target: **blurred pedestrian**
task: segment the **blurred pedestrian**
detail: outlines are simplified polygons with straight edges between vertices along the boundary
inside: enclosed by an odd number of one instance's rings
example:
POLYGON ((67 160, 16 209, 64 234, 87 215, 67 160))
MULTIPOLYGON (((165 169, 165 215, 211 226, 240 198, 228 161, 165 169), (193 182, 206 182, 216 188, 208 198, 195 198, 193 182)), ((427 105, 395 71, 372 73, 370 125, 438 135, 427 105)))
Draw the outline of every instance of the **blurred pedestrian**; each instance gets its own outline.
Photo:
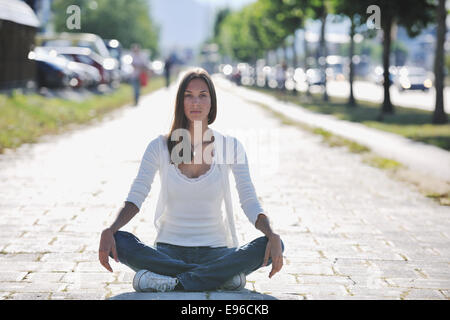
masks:
POLYGON ((210 76, 204 69, 198 68, 187 72, 181 81, 177 93, 172 127, 168 133, 160 135, 149 142, 141 163, 138 174, 132 185, 124 206, 113 224, 102 232, 99 250, 99 262, 112 273, 108 257, 126 265, 136 272, 132 284, 136 291, 160 291, 183 290, 189 291, 238 290, 245 286, 247 275, 264 266, 272 264, 269 278, 282 269, 284 245, 279 235, 272 231, 269 220, 258 199, 250 176, 246 153, 242 144, 236 137, 222 134, 208 126, 216 120, 217 108, 216 92, 210 76), (145 244, 131 233, 119 230, 137 214, 152 187, 157 170, 161 179, 161 190, 154 218, 157 234, 153 246, 145 244), (232 171, 243 211, 253 226, 265 235, 239 247, 234 220, 229 175, 232 171), (221 202, 225 203, 225 217, 221 210, 221 202))
POLYGON ((131 78, 131 82, 133 87, 134 95, 134 105, 137 106, 139 102, 141 87, 142 85, 146 85, 149 70, 148 65, 149 61, 146 55, 142 52, 139 44, 133 44, 131 53, 132 59, 133 72, 131 78))
POLYGON ((286 80, 287 65, 284 61, 281 65, 277 65, 276 70, 277 92, 278 90, 279 96, 283 101, 285 96, 286 86, 285 87, 286 80))
POLYGON ((165 61, 164 70, 166 82, 166 87, 168 88, 170 84, 170 76, 171 68, 174 62, 174 59, 172 55, 169 55, 165 61))

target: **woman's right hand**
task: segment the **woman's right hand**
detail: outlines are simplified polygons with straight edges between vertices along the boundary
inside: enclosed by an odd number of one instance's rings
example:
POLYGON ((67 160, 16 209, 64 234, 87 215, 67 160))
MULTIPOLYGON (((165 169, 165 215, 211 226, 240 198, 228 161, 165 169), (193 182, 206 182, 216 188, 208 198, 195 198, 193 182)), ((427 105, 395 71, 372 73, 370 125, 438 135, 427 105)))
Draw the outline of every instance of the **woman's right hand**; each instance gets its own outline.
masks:
POLYGON ((117 255, 116 247, 115 242, 114 235, 111 229, 109 228, 108 228, 102 231, 100 242, 99 251, 99 260, 102 266, 106 268, 108 271, 113 272, 113 271, 109 263, 109 255, 111 251, 113 256, 116 262, 119 262, 117 255))

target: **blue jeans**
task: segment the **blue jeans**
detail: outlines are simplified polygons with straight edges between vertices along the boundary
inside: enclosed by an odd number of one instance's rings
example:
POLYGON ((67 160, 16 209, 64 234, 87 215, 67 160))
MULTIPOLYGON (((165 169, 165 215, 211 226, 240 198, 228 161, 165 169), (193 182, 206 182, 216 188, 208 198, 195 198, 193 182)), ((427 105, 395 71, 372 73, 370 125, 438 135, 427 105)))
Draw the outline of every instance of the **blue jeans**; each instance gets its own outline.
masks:
POLYGON ((141 87, 140 78, 138 77, 131 79, 132 87, 133 85, 134 99, 135 105, 137 105, 139 101, 140 93, 140 89, 141 87))
MULTIPOLYGON (((176 277, 186 291, 208 291, 217 289, 230 278, 240 273, 244 273, 247 275, 261 267, 263 262, 268 239, 264 236, 256 239, 245 245, 238 248, 218 247, 187 247, 161 243, 156 243, 156 248, 146 245, 131 233, 123 231, 117 231, 114 235, 118 257, 119 261, 135 271, 143 269, 151 271, 158 274, 176 277)), ((267 265, 271 264, 270 257, 267 265)), ((282 248, 284 252, 284 245, 282 241, 282 248)))

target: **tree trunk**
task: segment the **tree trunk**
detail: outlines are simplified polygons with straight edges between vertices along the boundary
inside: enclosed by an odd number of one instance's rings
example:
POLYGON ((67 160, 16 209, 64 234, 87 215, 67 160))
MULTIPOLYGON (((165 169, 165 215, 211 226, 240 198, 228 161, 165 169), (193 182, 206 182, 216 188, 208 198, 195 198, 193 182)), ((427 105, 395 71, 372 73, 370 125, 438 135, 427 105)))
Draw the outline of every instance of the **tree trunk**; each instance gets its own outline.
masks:
POLYGON ((349 103, 348 101, 349 106, 354 107, 356 106, 356 102, 354 96, 353 90, 354 72, 353 55, 354 57, 354 41, 355 29, 354 16, 351 17, 350 36, 349 58, 349 80, 350 90, 349 103))
POLYGON ((324 80, 324 89, 323 100, 328 102, 327 85, 326 73, 327 65, 326 60, 327 54, 325 37, 325 33, 326 19, 327 14, 325 6, 323 6, 323 12, 321 18, 321 22, 320 43, 320 50, 319 59, 321 58, 323 59, 321 68, 325 75, 324 80))
POLYGON ((304 53, 304 59, 303 63, 304 67, 304 72, 305 70, 305 73, 308 68, 308 46, 306 38, 306 29, 304 29, 303 45, 304 53))
MULTIPOLYGON (((270 64, 270 52, 272 51, 268 50, 266 52, 266 59, 265 66, 269 66, 270 64)), ((265 88, 269 88, 268 81, 269 78, 267 74, 265 74, 265 82, 264 86, 265 88)))
POLYGON ((432 122, 435 124, 443 124, 448 122, 448 118, 445 112, 444 107, 444 46, 446 30, 446 16, 447 14, 445 6, 445 0, 439 0, 439 3, 437 7, 437 37, 434 66, 435 80, 435 89, 436 93, 435 102, 435 109, 433 115, 432 122))
MULTIPOLYGON (((295 76, 295 70, 297 67, 297 59, 296 42, 296 32, 294 32, 292 44, 292 55, 293 53, 292 61, 292 65, 294 74, 295 76)), ((297 86, 296 82, 294 81, 293 95, 297 95, 297 90, 296 86, 297 86)))
MULTIPOLYGON (((306 27, 304 27, 304 35, 303 39, 304 53, 304 72, 306 73, 309 68, 308 63, 309 52, 308 51, 308 46, 306 36, 306 27)), ((306 95, 309 96, 311 95, 310 90, 310 88, 308 83, 307 81, 307 86, 306 95)))
POLYGON ((296 67, 297 69, 297 58, 296 41, 296 33, 294 32, 292 45, 292 49, 293 57, 292 66, 294 69, 294 71, 296 67))
POLYGON ((384 99, 381 112, 382 114, 389 113, 394 113, 393 105, 392 105, 390 97, 390 79, 389 72, 390 62, 391 40, 392 18, 391 14, 387 14, 382 18, 383 30, 383 75, 384 99))

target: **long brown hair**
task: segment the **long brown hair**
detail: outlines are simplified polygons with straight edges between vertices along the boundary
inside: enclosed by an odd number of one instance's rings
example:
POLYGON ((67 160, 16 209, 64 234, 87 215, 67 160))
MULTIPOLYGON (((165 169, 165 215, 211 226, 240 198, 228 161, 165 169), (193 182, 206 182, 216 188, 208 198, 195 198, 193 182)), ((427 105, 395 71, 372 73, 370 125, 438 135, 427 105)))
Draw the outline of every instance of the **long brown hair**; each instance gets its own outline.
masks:
MULTIPOLYGON (((202 68, 196 68, 188 71, 182 79, 178 88, 175 105, 174 117, 170 131, 166 136, 167 140, 167 145, 169 153, 170 163, 173 163, 170 155, 174 146, 181 141, 177 140, 173 141, 171 139, 173 131, 180 128, 189 129, 189 122, 184 112, 184 94, 188 85, 191 80, 199 78, 204 80, 208 87, 211 100, 211 107, 208 116, 208 125, 214 122, 217 114, 217 102, 215 88, 211 78, 208 72, 202 68)), ((191 150, 191 163, 193 158, 193 154, 191 150)), ((182 150, 180 154, 182 156, 182 150)))

